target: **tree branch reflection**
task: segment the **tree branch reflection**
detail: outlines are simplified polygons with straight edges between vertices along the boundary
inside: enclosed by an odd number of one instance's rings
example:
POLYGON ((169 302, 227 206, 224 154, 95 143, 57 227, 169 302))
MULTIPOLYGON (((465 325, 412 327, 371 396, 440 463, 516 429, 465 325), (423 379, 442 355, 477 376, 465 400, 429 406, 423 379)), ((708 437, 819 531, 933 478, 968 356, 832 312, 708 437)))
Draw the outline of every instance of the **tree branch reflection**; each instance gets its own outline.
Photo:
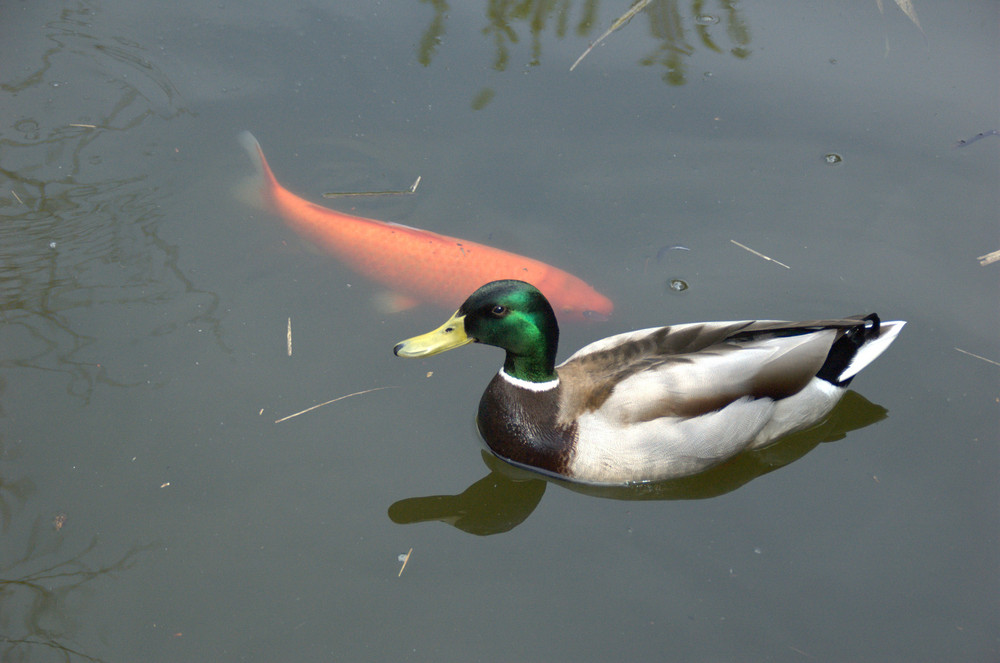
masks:
POLYGON ((112 577, 133 567, 140 553, 150 550, 154 544, 133 547, 112 564, 93 567, 86 558, 99 549, 99 542, 96 536, 78 553, 53 564, 44 565, 43 560, 57 554, 65 540, 53 531, 51 524, 40 518, 35 521, 22 556, 0 567, 0 652, 0 660, 23 660, 31 648, 40 647, 58 650, 67 661, 76 658, 91 661, 101 660, 71 645, 79 628, 75 615, 85 612, 80 600, 86 597, 88 586, 99 579, 112 577), (16 575, 18 569, 33 568, 16 575))
POLYGON ((170 120, 188 113, 173 83, 146 56, 146 49, 123 35, 103 30, 99 7, 83 2, 59 10, 57 17, 44 25, 44 49, 30 71, 0 81, 10 115, 20 118, 0 139, 0 343, 4 348, 0 369, 31 369, 65 376, 67 393, 88 403, 96 383, 125 387, 149 384, 149 380, 132 378, 117 370, 109 343, 137 341, 137 334, 162 335, 184 324, 205 323, 222 343, 215 312, 219 304, 217 295, 198 289, 179 267, 178 247, 164 240, 160 232, 167 193, 158 191, 135 161, 106 158, 128 141, 132 131, 151 121, 170 120), (191 296, 188 318, 162 322, 160 327, 144 330, 121 313, 140 304, 161 307, 164 301, 191 296), (72 99, 76 123, 70 124, 53 96, 72 99), (66 70, 94 72, 90 77, 67 78, 66 70))
MULTIPOLYGON (((727 53, 741 60, 750 56, 750 30, 736 0, 693 0, 683 9, 678 0, 637 0, 630 11, 637 11, 646 20, 646 31, 655 43, 653 50, 638 60, 639 65, 664 67, 662 78, 668 85, 682 85, 687 82, 687 59, 696 52, 696 44, 716 53, 727 53)), ((530 56, 526 64, 531 67, 541 65, 543 36, 549 32, 561 41, 570 32, 579 37, 594 37, 605 31, 605 26, 598 24, 599 0, 585 0, 579 4, 578 19, 573 20, 574 9, 572 0, 524 0, 518 3, 507 0, 487 0, 484 5, 485 25, 480 32, 492 42, 494 51, 492 69, 505 72, 511 63, 512 52, 525 35, 530 37, 530 56)), ((446 0, 420 0, 432 7, 433 16, 418 45, 418 62, 429 67, 441 44, 450 7, 446 0)), ((632 25, 627 11, 612 28, 630 31, 629 39, 635 39, 638 27, 632 25)), ((620 33, 605 36, 609 39, 622 38, 620 33)))

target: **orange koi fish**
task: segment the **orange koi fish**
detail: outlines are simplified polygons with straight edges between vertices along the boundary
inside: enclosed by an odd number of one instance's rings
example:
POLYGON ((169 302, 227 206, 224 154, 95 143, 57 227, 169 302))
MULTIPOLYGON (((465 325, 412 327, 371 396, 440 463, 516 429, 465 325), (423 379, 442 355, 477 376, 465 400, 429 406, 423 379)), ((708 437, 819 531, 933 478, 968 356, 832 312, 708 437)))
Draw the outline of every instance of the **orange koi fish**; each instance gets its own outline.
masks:
POLYGON ((261 181, 260 190, 265 203, 282 217, 295 231, 311 240, 363 275, 384 285, 403 298, 403 307, 420 302, 429 302, 453 309, 458 307, 468 294, 488 282, 504 279, 516 279, 530 282, 543 293, 558 314, 575 319, 606 319, 613 311, 613 303, 576 276, 539 261, 489 246, 399 224, 355 216, 314 204, 289 191, 276 180, 256 139, 248 132, 243 132, 239 138, 257 166, 261 181))

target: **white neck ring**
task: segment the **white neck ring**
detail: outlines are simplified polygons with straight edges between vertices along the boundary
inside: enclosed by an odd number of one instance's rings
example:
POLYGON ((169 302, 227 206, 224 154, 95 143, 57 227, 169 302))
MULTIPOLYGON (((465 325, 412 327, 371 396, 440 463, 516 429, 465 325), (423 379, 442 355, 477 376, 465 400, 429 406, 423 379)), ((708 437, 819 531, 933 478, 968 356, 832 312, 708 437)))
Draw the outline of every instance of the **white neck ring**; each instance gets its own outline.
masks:
POLYGON ((508 374, 501 367, 499 374, 503 379, 513 386, 535 392, 544 392, 554 389, 559 386, 559 381, 558 377, 552 380, 544 382, 534 382, 514 377, 508 374))

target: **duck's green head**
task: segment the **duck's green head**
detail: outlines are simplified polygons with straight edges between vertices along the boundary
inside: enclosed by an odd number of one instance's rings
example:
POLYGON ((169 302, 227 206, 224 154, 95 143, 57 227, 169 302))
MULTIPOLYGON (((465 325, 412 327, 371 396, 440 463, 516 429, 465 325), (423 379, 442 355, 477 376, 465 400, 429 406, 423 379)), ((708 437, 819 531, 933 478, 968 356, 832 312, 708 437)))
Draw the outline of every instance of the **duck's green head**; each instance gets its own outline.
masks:
POLYGON ((423 357, 435 354, 472 342, 478 342, 503 348, 507 353, 504 368, 505 372, 513 377, 536 382, 548 381, 555 377, 554 364, 558 341, 558 326, 552 307, 539 290, 526 282, 514 280, 503 280, 489 283, 476 290, 447 322, 436 330, 404 341, 395 346, 394 354, 405 357, 423 357))

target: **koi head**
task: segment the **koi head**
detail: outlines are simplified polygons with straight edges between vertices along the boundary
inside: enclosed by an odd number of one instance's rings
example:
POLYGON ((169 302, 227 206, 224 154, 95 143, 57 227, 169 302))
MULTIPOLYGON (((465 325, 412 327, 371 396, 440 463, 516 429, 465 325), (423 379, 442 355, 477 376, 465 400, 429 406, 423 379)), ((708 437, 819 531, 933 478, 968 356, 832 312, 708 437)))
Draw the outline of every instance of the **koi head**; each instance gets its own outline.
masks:
POLYGON ((559 283, 552 283, 547 279, 537 285, 549 301, 560 320, 588 321, 605 321, 609 320, 614 308, 613 302, 607 297, 597 291, 581 280, 563 272, 568 278, 559 283))

